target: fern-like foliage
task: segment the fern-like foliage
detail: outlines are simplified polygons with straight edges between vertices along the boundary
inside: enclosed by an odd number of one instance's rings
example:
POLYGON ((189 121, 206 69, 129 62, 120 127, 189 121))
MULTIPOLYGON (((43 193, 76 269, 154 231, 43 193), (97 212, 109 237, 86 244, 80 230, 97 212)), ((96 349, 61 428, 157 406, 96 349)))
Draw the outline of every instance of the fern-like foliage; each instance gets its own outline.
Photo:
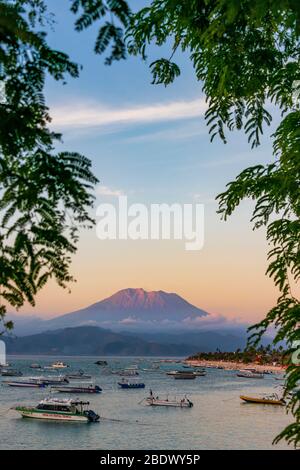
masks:
MULTIPOLYGON (((228 186, 227 191, 219 196, 220 212, 225 219, 230 216, 244 198, 250 198, 256 201, 252 219, 255 228, 267 226, 267 239, 271 248, 268 255, 269 261, 267 273, 274 281, 280 292, 276 306, 269 311, 264 321, 251 327, 252 335, 250 341, 256 344, 270 325, 275 325, 277 329, 275 342, 286 341, 289 348, 288 354, 291 358, 295 347, 300 338, 300 302, 294 291, 295 287, 300 279, 300 151, 300 111, 296 110, 289 113, 281 123, 274 135, 274 148, 275 162, 265 166, 261 165, 246 169, 232 182, 228 186)), ((297 388, 300 378, 300 365, 290 361, 286 374, 285 393, 287 397, 291 394, 288 406, 295 418, 295 422, 285 429, 275 440, 275 443, 284 438, 296 447, 300 446, 300 397, 297 388)))
POLYGON ((131 13, 127 2, 123 0, 71 0, 71 10, 75 15, 79 15, 75 22, 75 29, 80 32, 97 22, 101 25, 95 42, 94 50, 96 54, 103 54, 107 49, 111 48, 110 52, 105 61, 108 66, 115 60, 125 59, 127 56, 127 50, 124 37, 124 32, 128 25, 131 13))
POLYGON ((0 1, 0 79, 4 85, 5 95, 0 103, 0 316, 5 328, 11 328, 12 324, 5 321, 5 313, 7 304, 19 309, 26 301, 34 305, 37 292, 52 278, 62 287, 66 287, 73 279, 70 273, 71 256, 76 252, 79 227, 91 227, 93 223, 89 213, 93 200, 91 190, 97 181, 92 173, 90 160, 80 154, 70 152, 54 153, 54 143, 61 136, 51 132, 47 126, 50 120, 43 93, 46 72, 57 80, 64 80, 66 75, 78 76, 78 68, 63 52, 54 50, 48 46, 44 32, 38 32, 37 28, 45 17, 46 8, 42 0, 20 0, 15 3, 0 1))

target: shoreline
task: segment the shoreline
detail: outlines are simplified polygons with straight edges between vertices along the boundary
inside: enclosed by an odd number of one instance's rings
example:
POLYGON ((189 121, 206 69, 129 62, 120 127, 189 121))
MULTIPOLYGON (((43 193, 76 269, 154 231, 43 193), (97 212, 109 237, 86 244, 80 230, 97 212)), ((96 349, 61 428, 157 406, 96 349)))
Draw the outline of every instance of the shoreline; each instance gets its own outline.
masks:
POLYGON ((198 366, 209 367, 222 368, 226 370, 239 370, 247 368, 255 369, 261 372, 265 371, 275 373, 282 373, 286 370, 284 366, 278 365, 263 364, 251 363, 245 363, 232 361, 212 360, 193 360, 185 359, 184 363, 191 366, 198 366))

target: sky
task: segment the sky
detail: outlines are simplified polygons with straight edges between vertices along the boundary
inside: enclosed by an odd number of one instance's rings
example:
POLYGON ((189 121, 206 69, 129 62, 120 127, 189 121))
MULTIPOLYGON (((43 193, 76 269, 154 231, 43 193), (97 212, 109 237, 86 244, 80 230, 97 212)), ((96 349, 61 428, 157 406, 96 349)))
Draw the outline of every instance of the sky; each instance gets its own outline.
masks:
POLYGON ((36 308, 26 306, 20 311, 46 317, 57 315, 84 307, 127 287, 141 287, 147 290, 163 290, 177 293, 195 305, 215 315, 225 316, 230 320, 252 322, 261 319, 276 300, 278 293, 270 279, 265 276, 267 264, 267 248, 264 229, 253 232, 249 221, 254 204, 246 200, 227 222, 221 221, 215 198, 240 171, 249 166, 270 161, 273 157, 270 135, 275 126, 266 131, 259 148, 252 151, 244 134, 237 132, 229 134, 226 146, 218 138, 211 144, 204 118, 206 104, 201 85, 196 79, 187 55, 177 52, 175 58, 183 71, 175 83, 168 87, 152 85, 149 65, 153 58, 161 57, 167 49, 150 48, 147 64, 137 57, 108 66, 104 65, 104 57, 92 53, 97 30, 96 26, 80 34, 74 31, 74 17, 68 10, 69 0, 51 0, 49 9, 56 13, 56 23, 48 35, 51 47, 62 49, 70 55, 71 59, 83 66, 79 79, 68 79, 65 85, 47 78, 46 99, 53 119, 52 128, 64 134, 63 142, 57 149, 77 151, 92 159, 94 172, 100 181, 96 189, 96 203, 93 216, 99 203, 116 203, 118 195, 127 195, 129 203, 203 203, 205 207, 205 241, 202 251, 185 251, 181 240, 140 241, 98 240, 95 229, 81 233, 78 252, 73 258, 72 273, 78 281, 71 286, 70 294, 51 283, 38 295, 36 308))

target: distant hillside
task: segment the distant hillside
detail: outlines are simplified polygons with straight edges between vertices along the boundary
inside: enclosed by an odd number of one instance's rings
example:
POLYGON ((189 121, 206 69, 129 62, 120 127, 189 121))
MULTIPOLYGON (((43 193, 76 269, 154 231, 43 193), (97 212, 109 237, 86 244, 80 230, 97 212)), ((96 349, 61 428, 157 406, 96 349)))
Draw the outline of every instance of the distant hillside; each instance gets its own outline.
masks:
POLYGON ((206 332, 171 334, 149 334, 117 333, 98 327, 88 326, 67 328, 45 332, 33 335, 16 338, 9 337, 3 338, 7 344, 7 354, 38 354, 61 355, 121 355, 156 356, 185 356, 201 351, 206 352, 220 350, 234 351, 239 348, 244 348, 246 343, 246 335, 223 334, 216 332, 206 332))
POLYGON ((3 338, 6 343, 8 354, 28 354, 63 355, 96 355, 103 356, 107 355, 134 356, 184 356, 195 351, 195 347, 182 344, 162 344, 152 341, 147 341, 137 337, 115 333, 98 327, 86 326, 81 327, 69 328, 16 338, 8 337, 3 338))

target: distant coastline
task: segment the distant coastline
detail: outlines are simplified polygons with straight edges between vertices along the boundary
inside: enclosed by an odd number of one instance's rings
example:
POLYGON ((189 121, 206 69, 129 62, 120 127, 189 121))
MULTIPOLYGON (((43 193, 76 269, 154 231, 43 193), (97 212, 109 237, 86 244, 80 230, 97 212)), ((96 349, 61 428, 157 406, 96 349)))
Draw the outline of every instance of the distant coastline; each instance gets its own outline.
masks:
POLYGON ((237 361, 213 360, 207 360, 203 359, 195 360, 187 358, 184 362, 191 366, 197 366, 222 368, 226 370, 238 370, 246 368, 256 369, 256 370, 261 372, 266 371, 274 373, 281 373, 285 372, 286 367, 282 365, 260 364, 255 363, 257 362, 251 362, 249 363, 237 361))

